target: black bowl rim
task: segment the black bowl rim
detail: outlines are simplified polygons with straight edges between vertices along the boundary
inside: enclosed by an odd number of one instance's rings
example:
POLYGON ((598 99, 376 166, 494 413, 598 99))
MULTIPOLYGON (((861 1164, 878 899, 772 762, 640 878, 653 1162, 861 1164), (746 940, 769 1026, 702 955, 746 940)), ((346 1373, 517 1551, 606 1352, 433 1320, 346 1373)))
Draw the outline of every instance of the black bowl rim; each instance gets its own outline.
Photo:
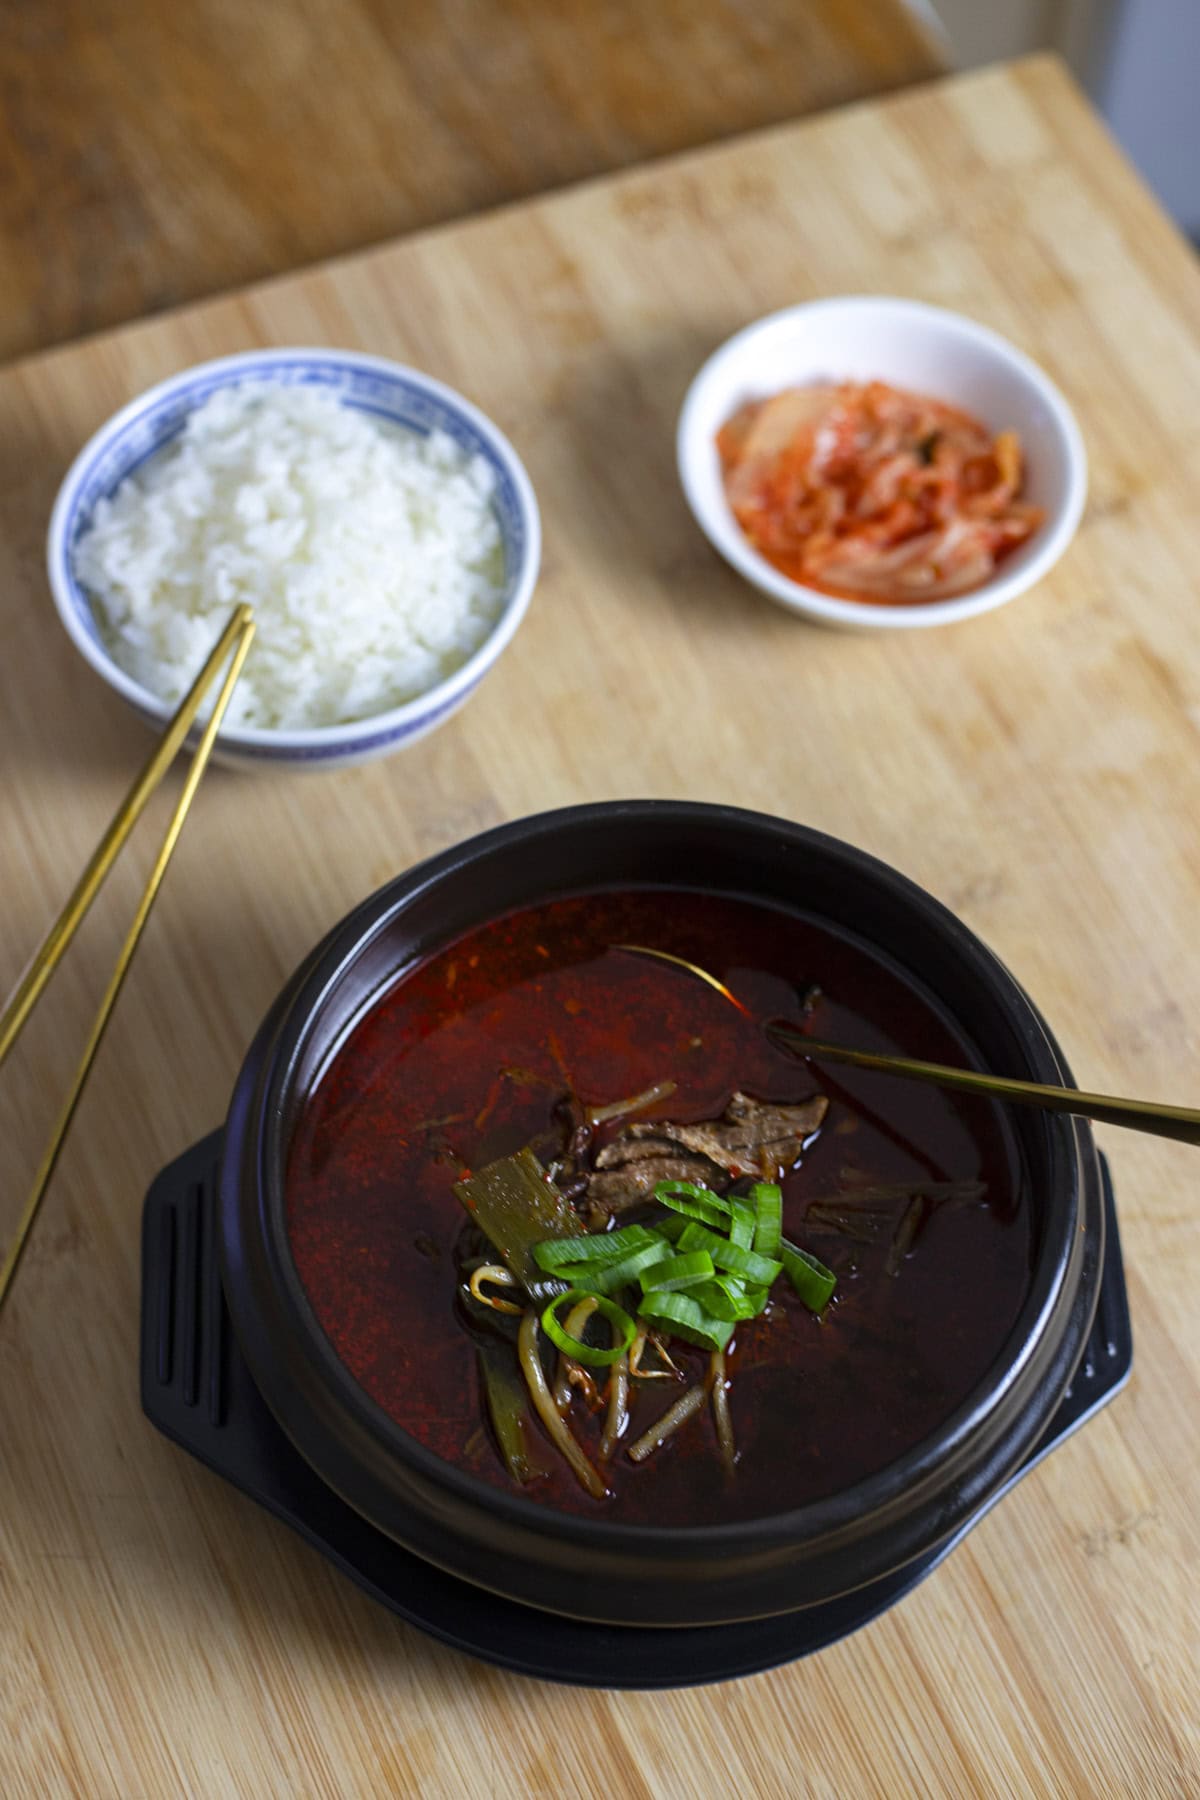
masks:
MULTIPOLYGON (((405 1432, 362 1388, 338 1356, 311 1308, 291 1255, 283 1212, 283 1182, 270 1175, 283 1164, 286 1095, 318 1012, 368 945, 421 895, 465 868, 534 838, 621 818, 634 823, 702 822, 748 832, 781 834, 794 846, 850 862, 857 877, 873 881, 931 921, 954 951, 1004 994, 1011 1023, 1029 1061, 1029 1077, 1060 1084, 1070 1079, 1052 1036, 1031 1000, 998 958, 943 904, 898 870, 841 839, 777 817, 729 806, 669 799, 600 802, 537 813, 493 828, 412 867, 362 902, 321 943, 283 996, 259 1116, 257 1171, 260 1192, 267 1196, 264 1244, 277 1293, 284 1297, 296 1341, 332 1398, 386 1455, 469 1506, 500 1515, 513 1526, 577 1545, 698 1559, 744 1548, 752 1537, 762 1549, 836 1540, 866 1517, 886 1516, 890 1502, 878 1492, 884 1480, 906 1509, 932 1480, 941 1480, 1029 1369, 1062 1291, 1080 1236, 1079 1127, 1064 1115, 1039 1115, 1051 1161, 1060 1165, 1070 1195, 1056 1234, 1048 1229, 1021 1309, 988 1372, 942 1425, 903 1456, 850 1487, 800 1508, 719 1525, 669 1527, 631 1524, 565 1512, 484 1482, 434 1454, 405 1432)), ((390 983, 375 987, 357 1017, 390 983)), ((956 1021, 970 1038, 969 1022, 956 1021)), ((294 1435, 303 1449, 303 1427, 294 1435)))

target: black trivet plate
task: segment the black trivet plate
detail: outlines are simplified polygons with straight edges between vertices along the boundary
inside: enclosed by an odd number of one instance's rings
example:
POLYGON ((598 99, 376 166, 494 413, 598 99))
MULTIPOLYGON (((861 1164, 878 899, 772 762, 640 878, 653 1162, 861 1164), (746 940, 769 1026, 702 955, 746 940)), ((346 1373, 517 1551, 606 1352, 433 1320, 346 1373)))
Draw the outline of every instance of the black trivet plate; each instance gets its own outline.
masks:
MULTIPOLYGON (((144 1411, 157 1428, 301 1534, 372 1597, 430 1635, 475 1657, 542 1679, 595 1687, 666 1688, 724 1681, 764 1670, 824 1648, 875 1618, 930 1573, 983 1515, 977 1513, 952 1539, 900 1571, 840 1599, 779 1617, 726 1626, 678 1629, 613 1627, 570 1620, 509 1602, 450 1576, 407 1552, 364 1520, 324 1484, 287 1439, 260 1396, 233 1336, 216 1265, 215 1182, 220 1135, 214 1133, 161 1172, 146 1197, 143 1226, 141 1381, 144 1411)), ((1034 1451, 990 1504, 1123 1387, 1132 1369, 1132 1339, 1116 1217, 1107 1165, 1102 1158, 1106 1214, 1106 1255, 1096 1319, 1073 1383, 1034 1451)))

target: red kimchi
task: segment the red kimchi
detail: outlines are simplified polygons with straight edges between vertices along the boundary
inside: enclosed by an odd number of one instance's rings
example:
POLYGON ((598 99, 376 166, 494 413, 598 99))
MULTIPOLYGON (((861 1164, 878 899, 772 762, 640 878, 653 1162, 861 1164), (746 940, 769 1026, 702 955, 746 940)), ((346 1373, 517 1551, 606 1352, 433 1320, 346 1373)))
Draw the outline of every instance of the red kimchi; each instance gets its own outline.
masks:
POLYGON ((977 419, 944 403, 876 382, 792 389, 745 405, 719 430, 717 441, 729 503, 752 546, 787 577, 836 596, 880 604, 912 604, 955 597, 987 582, 1002 559, 1027 540, 1043 521, 1040 509, 1022 502, 1023 462, 1019 438, 1010 430, 993 437, 977 419))

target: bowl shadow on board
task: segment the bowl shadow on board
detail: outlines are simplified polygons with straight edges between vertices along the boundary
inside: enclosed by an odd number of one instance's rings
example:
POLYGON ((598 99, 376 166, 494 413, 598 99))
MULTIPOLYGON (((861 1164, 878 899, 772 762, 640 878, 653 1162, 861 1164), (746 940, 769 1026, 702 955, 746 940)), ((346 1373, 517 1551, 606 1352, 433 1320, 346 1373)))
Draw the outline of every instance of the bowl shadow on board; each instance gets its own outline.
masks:
POLYGON ((781 610, 742 579, 708 543, 686 504, 676 467, 675 434, 681 403, 698 369, 739 324, 736 317, 707 332, 687 328, 631 333, 620 354, 605 344, 562 378, 551 401, 565 428, 554 444, 558 462, 555 477, 566 500, 571 532, 593 565, 601 565, 624 584, 650 576, 673 597, 685 592, 692 613, 751 626, 778 619, 781 610))

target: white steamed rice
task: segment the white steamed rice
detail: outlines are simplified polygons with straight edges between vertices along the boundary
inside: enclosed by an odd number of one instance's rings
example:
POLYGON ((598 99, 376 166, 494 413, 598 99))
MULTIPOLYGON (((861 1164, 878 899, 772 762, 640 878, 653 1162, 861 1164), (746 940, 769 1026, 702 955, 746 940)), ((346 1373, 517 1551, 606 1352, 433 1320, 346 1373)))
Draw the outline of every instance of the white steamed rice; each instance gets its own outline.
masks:
POLYGON ((75 550, 75 572, 91 598, 106 647, 123 671, 163 700, 174 703, 186 692, 237 601, 253 605, 259 630, 227 716, 233 726, 294 729, 327 726, 364 718, 414 698, 453 672, 486 638, 501 611, 503 544, 490 499, 495 479, 484 458, 465 455, 445 432, 424 437, 389 426, 309 386, 248 385, 220 390, 191 415, 180 438, 102 501, 75 550))

